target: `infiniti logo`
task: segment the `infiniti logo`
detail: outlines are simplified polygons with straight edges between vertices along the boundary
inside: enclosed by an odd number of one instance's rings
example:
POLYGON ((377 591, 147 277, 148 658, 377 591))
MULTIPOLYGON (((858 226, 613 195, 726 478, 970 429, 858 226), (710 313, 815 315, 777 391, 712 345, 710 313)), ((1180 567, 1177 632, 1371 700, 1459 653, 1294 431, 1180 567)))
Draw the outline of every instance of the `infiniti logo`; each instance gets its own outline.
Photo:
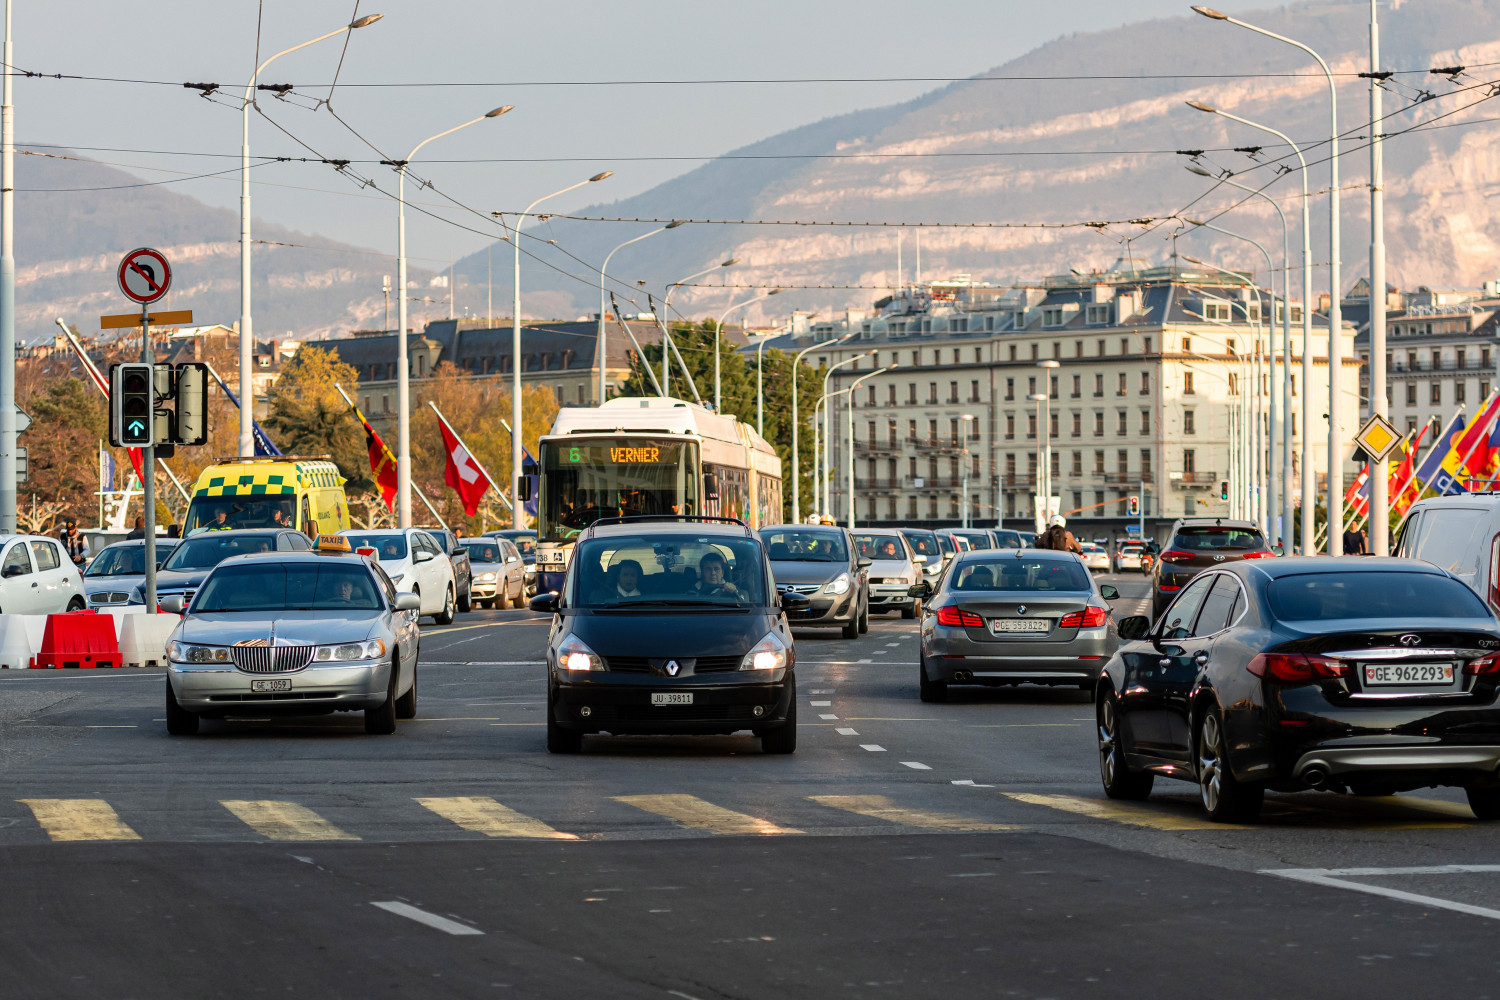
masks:
POLYGON ((1421 637, 1415 634, 1406 634, 1399 637, 1399 642, 1405 646, 1415 646, 1420 644, 1422 640, 1421 637))

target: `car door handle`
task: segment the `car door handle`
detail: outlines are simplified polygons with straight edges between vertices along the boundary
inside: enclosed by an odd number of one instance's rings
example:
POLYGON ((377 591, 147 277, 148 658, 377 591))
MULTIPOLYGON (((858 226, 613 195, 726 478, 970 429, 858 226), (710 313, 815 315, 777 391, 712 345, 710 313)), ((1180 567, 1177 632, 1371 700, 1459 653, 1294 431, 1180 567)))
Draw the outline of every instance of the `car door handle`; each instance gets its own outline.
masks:
POLYGON ((1166 668, 1171 666, 1172 662, 1171 658, 1164 657, 1158 660, 1158 666, 1162 668, 1166 668))
POLYGON ((1207 651, 1198 651, 1193 657, 1195 664, 1201 667, 1207 663, 1209 658, 1207 651))

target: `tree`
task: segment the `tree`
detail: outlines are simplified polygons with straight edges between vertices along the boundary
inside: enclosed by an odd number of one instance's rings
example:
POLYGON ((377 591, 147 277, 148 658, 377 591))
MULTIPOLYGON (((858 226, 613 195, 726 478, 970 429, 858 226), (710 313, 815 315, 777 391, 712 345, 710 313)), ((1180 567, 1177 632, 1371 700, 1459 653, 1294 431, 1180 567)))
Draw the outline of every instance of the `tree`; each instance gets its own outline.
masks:
POLYGON ((282 451, 289 455, 330 455, 351 488, 356 490, 372 484, 363 431, 335 386, 336 382, 355 390, 359 381, 354 367, 339 361, 334 353, 305 345, 284 368, 268 395, 269 415, 263 424, 282 451))
POLYGON ((61 503, 66 514, 86 522, 94 520, 98 482, 98 446, 106 438, 108 417, 103 397, 79 378, 69 377, 68 365, 60 363, 49 364, 18 363, 17 400, 34 421, 20 441, 28 450, 28 477, 23 489, 35 497, 40 510, 50 503, 61 503))

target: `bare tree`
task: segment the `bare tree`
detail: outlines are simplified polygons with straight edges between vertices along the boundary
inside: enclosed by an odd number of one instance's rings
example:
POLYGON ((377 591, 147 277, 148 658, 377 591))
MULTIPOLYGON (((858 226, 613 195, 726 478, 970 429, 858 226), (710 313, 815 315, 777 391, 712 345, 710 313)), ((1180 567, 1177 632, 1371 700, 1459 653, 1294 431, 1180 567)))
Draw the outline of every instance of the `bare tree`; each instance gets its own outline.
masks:
POLYGON ((18 506, 17 515, 18 526, 22 533, 31 534, 50 534, 57 520, 71 505, 62 501, 50 500, 38 501, 37 496, 34 492, 30 497, 29 505, 22 507, 18 506))

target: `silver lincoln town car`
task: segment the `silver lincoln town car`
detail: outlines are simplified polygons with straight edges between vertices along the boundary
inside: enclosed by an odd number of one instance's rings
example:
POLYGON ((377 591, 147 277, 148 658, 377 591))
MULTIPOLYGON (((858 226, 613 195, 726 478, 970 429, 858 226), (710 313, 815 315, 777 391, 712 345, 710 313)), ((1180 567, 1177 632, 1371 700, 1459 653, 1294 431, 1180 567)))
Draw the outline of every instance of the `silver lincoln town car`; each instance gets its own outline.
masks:
MULTIPOLYGON (((174 735, 194 735, 202 718, 363 711, 366 733, 393 734, 397 719, 416 717, 419 599, 412 593, 400 593, 375 563, 349 551, 347 539, 323 535, 313 551, 279 552, 231 557, 218 564, 196 592, 168 642, 168 681, 165 695, 167 730, 174 735)), ((162 600, 163 611, 183 613, 181 596, 162 600)))

